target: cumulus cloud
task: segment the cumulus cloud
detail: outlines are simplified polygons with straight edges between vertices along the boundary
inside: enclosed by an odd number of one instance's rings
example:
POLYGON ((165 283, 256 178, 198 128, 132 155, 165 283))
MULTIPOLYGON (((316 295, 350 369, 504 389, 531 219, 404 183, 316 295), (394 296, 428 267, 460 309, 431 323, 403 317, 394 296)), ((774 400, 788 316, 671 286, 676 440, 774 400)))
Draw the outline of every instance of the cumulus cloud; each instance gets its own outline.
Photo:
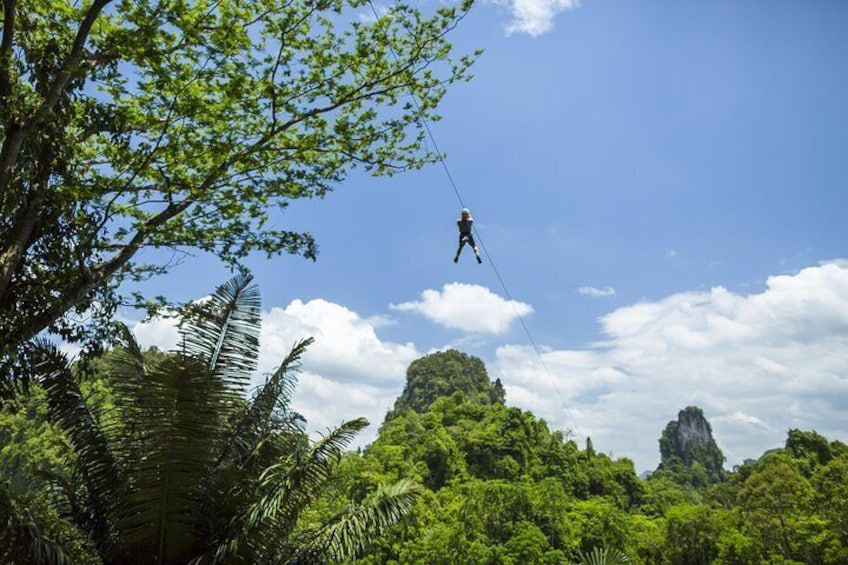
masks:
POLYGON ((533 348, 510 345, 498 348, 490 373, 503 379, 510 402, 535 411, 557 427, 570 428, 579 436, 591 436, 597 448, 633 458, 640 470, 655 468, 658 462, 658 438, 665 424, 687 405, 699 405, 713 425, 714 434, 730 465, 761 454, 767 449, 782 445, 788 428, 814 429, 832 438, 848 438, 848 356, 848 266, 841 262, 834 262, 787 275, 769 277, 764 291, 744 296, 720 287, 701 292, 678 293, 655 302, 644 302, 616 309, 599 320, 607 339, 603 344, 583 350, 543 351, 541 361, 533 348))
POLYGON ((577 289, 577 293, 595 298, 608 297, 614 296, 617 293, 613 287, 607 286, 601 288, 590 286, 582 286, 577 289))
POLYGON ((525 33, 535 37, 545 34, 552 29, 555 16, 562 11, 577 8, 580 4, 580 0, 511 0, 507 2, 513 19, 507 25, 506 30, 507 34, 525 33))
MULTIPOLYGON (((316 338, 302 360, 302 371, 292 402, 293 408, 304 416, 312 432, 324 432, 339 425, 342 421, 362 416, 373 424, 358 437, 355 445, 364 445, 375 439, 380 422, 403 389, 407 365, 422 355, 412 343, 396 343, 379 339, 376 329, 392 323, 384 316, 363 317, 344 306, 321 299, 307 301, 295 300, 284 308, 276 307, 263 312, 258 376, 273 371, 288 353, 295 342, 308 337, 316 338)), ((262 383, 263 377, 257 376, 255 384, 262 383)))
POLYGON ((399 311, 409 311, 421 314, 432 321, 446 327, 472 333, 481 333, 500 334, 505 333, 517 318, 530 314, 533 310, 529 304, 513 300, 507 300, 492 292, 488 288, 478 285, 459 283, 450 283, 444 285, 441 291, 431 289, 423 290, 420 301, 406 302, 389 307, 399 311))
POLYGON ((161 350, 165 351, 170 350, 175 348, 179 342, 179 337, 178 326, 179 320, 175 317, 156 317, 146 321, 136 322, 125 320, 125 323, 129 326, 137 341, 144 347, 156 347, 161 350))
POLYGON ((285 308, 275 308, 263 313, 259 368, 263 372, 271 372, 296 341, 310 336, 315 338, 315 342, 309 349, 303 361, 312 372, 323 375, 341 383, 356 383, 365 382, 375 384, 394 383, 403 376, 409 363, 420 355, 413 343, 399 344, 380 340, 377 336, 374 319, 384 325, 384 318, 365 319, 343 306, 321 299, 308 301, 294 300, 285 308))

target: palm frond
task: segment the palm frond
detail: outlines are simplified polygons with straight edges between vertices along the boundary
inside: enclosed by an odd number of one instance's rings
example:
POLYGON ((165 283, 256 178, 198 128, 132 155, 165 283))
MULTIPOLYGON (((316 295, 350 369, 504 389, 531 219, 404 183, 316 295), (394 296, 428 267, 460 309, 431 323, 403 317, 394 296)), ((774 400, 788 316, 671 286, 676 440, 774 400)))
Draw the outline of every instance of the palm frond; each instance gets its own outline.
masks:
POLYGON ((580 565, 627 565, 630 561, 626 554, 616 549, 595 547, 590 553, 584 554, 581 550, 579 553, 580 565))
POLYGON ((137 400, 143 425, 137 437, 143 448, 141 456, 132 461, 132 483, 123 500, 119 521, 123 546, 129 554, 156 553, 158 562, 179 562, 191 552, 196 541, 202 538, 204 516, 201 510, 209 494, 203 489, 209 482, 205 480, 214 465, 222 428, 222 413, 228 403, 224 383, 211 377, 206 364, 198 358, 175 354, 146 370, 146 387, 141 397, 137 400))
POLYGON ((185 353, 204 360, 212 374, 234 388, 234 392, 243 393, 251 374, 256 368, 260 327, 260 297, 258 287, 251 284, 253 279, 251 275, 243 273, 218 287, 209 299, 197 306, 185 322, 181 330, 184 338, 185 353))
POLYGON ((297 381, 296 374, 300 367, 300 360, 309 345, 313 344, 314 338, 308 338, 296 343, 277 369, 267 380, 254 397, 249 407, 237 425, 219 458, 219 463, 235 451, 239 466, 244 464, 257 450, 266 436, 277 431, 271 422, 275 409, 286 413, 297 381))
POLYGON ((32 368, 35 362, 34 357, 38 357, 37 350, 41 341, 37 340, 33 342, 27 342, 12 352, 0 350, 0 399, 10 399, 17 396, 29 394, 31 377, 33 377, 32 368))
POLYGON ((140 435, 140 430, 146 417, 146 404, 145 399, 151 392, 146 372, 147 368, 144 355, 135 338, 127 327, 121 324, 119 328, 119 337, 116 346, 109 354, 105 373, 103 377, 113 398, 109 401, 110 409, 107 414, 101 415, 101 425, 108 436, 118 463, 126 471, 130 472, 135 468, 136 460, 143 456, 145 446, 140 435))
POLYGON ((305 451, 299 450, 264 471, 260 478, 258 487, 259 497, 247 510, 244 515, 237 518, 233 524, 239 526, 224 543, 217 559, 222 562, 239 551, 239 547, 252 544, 252 553, 261 555, 276 543, 275 538, 284 538, 290 536, 302 512, 317 496, 330 478, 334 467, 359 431, 368 425, 368 421, 362 417, 344 423, 305 451))
POLYGON ((115 511, 115 506, 124 485, 124 477, 120 472, 103 431, 82 397, 78 384, 70 369, 67 358, 54 345, 40 341, 37 345, 38 360, 34 368, 42 380, 47 394, 49 419, 64 431, 76 454, 76 466, 86 488, 87 504, 91 510, 89 523, 81 524, 88 532, 95 544, 104 551, 111 546, 110 527, 115 511))
POLYGON ((331 520, 317 530, 299 536, 294 541, 295 553, 284 563, 291 565, 302 563, 318 563, 329 560, 340 561, 353 558, 365 551, 372 541, 387 529, 412 512, 415 501, 422 492, 421 486, 404 479, 392 485, 379 487, 376 493, 362 504, 348 509, 331 520))
POLYGON ((57 543, 44 535, 27 509, 19 509, 15 503, 13 495, 4 485, 0 485, 0 547, 5 547, 7 552, 12 553, 19 562, 55 565, 71 565, 72 561, 57 543))
POLYGON ((349 446, 358 432, 368 425, 366 418, 358 418, 344 423, 317 442, 304 454, 296 453, 281 463, 268 468, 260 477, 260 489, 266 493, 249 512, 248 523, 256 527, 265 519, 283 515, 289 526, 286 531, 291 531, 302 509, 315 497, 330 478, 334 466, 341 458, 345 448, 349 446))
POLYGON ((247 426, 257 427, 264 421, 268 420, 276 407, 287 411, 296 382, 295 374, 299 371, 301 357, 309 346, 314 342, 314 338, 309 337, 296 343, 275 372, 267 381, 257 394, 252 403, 245 422, 247 426))

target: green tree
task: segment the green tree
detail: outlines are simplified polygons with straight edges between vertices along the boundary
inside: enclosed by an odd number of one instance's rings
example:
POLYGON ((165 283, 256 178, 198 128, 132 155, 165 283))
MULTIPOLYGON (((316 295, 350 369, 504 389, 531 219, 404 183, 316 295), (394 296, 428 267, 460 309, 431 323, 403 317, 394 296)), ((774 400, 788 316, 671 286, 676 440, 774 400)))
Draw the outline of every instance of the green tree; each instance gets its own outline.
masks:
POLYGON ((814 431, 806 431, 790 428, 785 445, 785 451, 795 459, 802 473, 809 478, 817 467, 827 464, 834 456, 831 445, 826 438, 814 431))
MULTIPOLYGON (((437 156, 423 146, 423 119, 432 119, 448 84, 467 78, 471 57, 452 58, 446 36, 468 12, 470 0, 425 14, 406 3, 392 3, 385 13, 367 23, 368 0, 318 0, 309 2, 220 0, 3 0, 0 46, 0 347, 7 353, 47 328, 72 341, 103 330, 120 301, 119 283, 168 271, 167 263, 145 264, 137 258, 141 248, 210 251, 229 264, 238 264, 248 253, 297 253, 313 259, 317 250, 311 235, 272 227, 281 223, 273 214, 298 198, 323 197, 357 167, 376 175, 388 175, 433 161, 437 156), (64 315, 92 311, 92 324, 82 326, 64 315)), ((136 296, 133 301, 151 308, 165 299, 148 301, 136 296)))
POLYGON ((26 563, 31 557, 40 558, 42 562, 62 562, 65 558, 72 563, 90 563, 93 553, 81 532, 65 521, 51 501, 50 490, 51 478, 66 482, 72 479, 67 460, 69 447, 64 435, 48 422, 46 401, 44 389, 34 384, 26 395, 19 395, 0 403, 0 563, 26 563))
POLYGON ((644 482, 643 501, 639 508, 641 512, 650 516, 659 517, 664 515, 673 506, 684 504, 697 504, 701 502, 701 497, 695 489, 682 486, 666 477, 660 476, 652 476, 644 482))
MULTIPOLYGON (((754 473, 746 479, 739 493, 739 502, 744 512, 748 531, 759 541, 763 556, 776 555, 783 559, 805 560, 803 556, 819 552, 808 528, 804 527, 812 517, 810 506, 813 494, 810 483, 794 466, 792 460, 783 454, 769 455, 758 467, 754 473)), ((809 562, 820 562, 819 558, 809 562)))
POLYGON ((634 558, 634 563, 650 565, 665 565, 669 562, 665 558, 664 545, 664 540, 666 529, 665 519, 659 518, 649 518, 641 514, 633 514, 631 520, 628 543, 625 547, 630 555, 634 558))
POLYGON ((665 516, 667 525, 665 551, 671 565, 710 565, 718 555, 718 540, 721 529, 717 522, 714 510, 705 505, 684 504, 670 507, 665 516))
POLYGON ((848 478, 848 453, 844 453, 831 460, 828 464, 817 469, 812 481, 814 493, 814 504, 829 525, 829 530, 835 534, 835 541, 827 550, 828 557, 826 563, 841 563, 848 562, 848 478))
POLYGON ((374 535, 384 530, 410 511, 418 489, 406 481, 378 489, 360 502, 317 524, 299 519, 330 480, 336 463, 355 434, 368 423, 362 418, 346 422, 313 445, 298 426, 297 417, 288 408, 299 358, 311 340, 299 343, 249 403, 243 396, 258 355, 259 294, 246 275, 224 284, 185 327, 183 349, 150 365, 128 331, 103 377, 112 401, 104 404, 83 396, 77 378, 62 355, 43 345, 40 369, 45 384, 50 418, 64 431, 72 447, 78 485, 55 484, 67 514, 92 541, 102 560, 111 563, 212 563, 239 562, 318 563, 359 553, 374 535))
POLYGON ((628 515, 608 498, 604 497, 593 497, 586 500, 575 501, 565 512, 565 523, 570 531, 568 536, 573 548, 580 552, 590 552, 597 548, 602 548, 606 547, 617 548, 625 547, 629 534, 630 519, 628 515))

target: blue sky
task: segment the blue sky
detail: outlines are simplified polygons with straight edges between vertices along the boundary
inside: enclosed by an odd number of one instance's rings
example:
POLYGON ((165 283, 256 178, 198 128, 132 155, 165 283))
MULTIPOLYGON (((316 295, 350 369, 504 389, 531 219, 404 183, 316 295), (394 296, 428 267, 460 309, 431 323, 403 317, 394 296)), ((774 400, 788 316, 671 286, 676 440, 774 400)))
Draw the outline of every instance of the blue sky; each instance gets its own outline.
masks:
MULTIPOLYGON (((356 176, 322 201, 296 202, 283 218, 286 228, 311 231, 322 251, 316 264, 293 257, 250 260, 265 306, 262 367, 269 370, 298 336, 316 335, 318 341, 306 359, 296 405, 318 430, 364 414, 373 422, 366 443, 403 387, 407 363, 428 352, 452 346, 480 357, 507 388, 507 403, 532 410, 556 428, 572 430, 579 441, 590 435, 597 450, 633 458, 639 471, 654 468, 659 460, 657 441, 664 425, 688 404, 702 406, 731 465, 781 444, 789 427, 815 428, 832 439, 848 439, 848 271, 845 218, 848 207, 848 33, 848 4, 839 1, 673 2, 594 0, 506 0, 479 3, 452 36, 458 53, 484 48, 471 83, 456 85, 445 98, 441 121, 430 125, 452 175, 515 304, 509 304, 489 260, 478 266, 469 252, 453 264, 459 203, 441 165, 383 180, 356 176), (520 313, 545 362, 535 352, 516 314, 520 313)), ((212 257, 196 257, 146 286, 154 293, 185 300, 204 295, 229 276, 212 257)), ((146 342, 167 345, 174 335, 168 322, 155 321, 135 327, 146 342)))

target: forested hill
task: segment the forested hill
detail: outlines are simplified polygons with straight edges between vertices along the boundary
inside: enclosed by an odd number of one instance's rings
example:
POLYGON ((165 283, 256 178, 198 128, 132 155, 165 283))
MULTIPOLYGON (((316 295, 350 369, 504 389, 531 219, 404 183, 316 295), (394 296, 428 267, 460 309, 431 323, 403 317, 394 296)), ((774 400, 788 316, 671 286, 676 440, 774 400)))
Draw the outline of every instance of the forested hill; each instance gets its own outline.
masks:
POLYGON ((397 400, 393 411, 388 414, 387 419, 391 419, 396 414, 400 414, 409 409, 424 413, 437 399, 459 392, 468 400, 482 404, 504 403, 505 393, 499 378, 494 382, 490 381, 484 364, 480 359, 454 350, 449 350, 428 355, 412 362, 407 371, 406 384, 401 395, 397 400))
POLYGON ((630 563, 688 565, 804 563, 848 564, 848 449, 842 442, 831 442, 814 432, 790 431, 786 447, 731 472, 722 470, 723 457, 712 435, 711 427, 699 407, 687 407, 658 434, 662 464, 646 481, 638 478, 630 459, 613 459, 594 449, 591 440, 581 447, 561 431, 552 430, 532 413, 508 406, 499 382, 491 383, 481 360, 455 350, 428 355, 410 364, 405 389, 381 427, 378 439, 362 453, 348 455, 343 462, 341 480, 325 499, 325 512, 365 499, 380 484, 408 477, 426 486, 412 517, 374 545, 356 564, 482 565, 487 564, 562 564, 576 562, 597 547, 608 551, 607 562, 612 564, 615 550, 628 557, 630 563))
POLYGON ((309 439, 288 404, 294 382, 287 377, 309 340, 299 345, 253 399, 226 392, 205 361, 183 353, 141 352, 136 345, 106 356, 83 375, 59 366, 42 380, 33 380, 29 394, 0 400, 0 563, 154 563, 150 540, 165 531, 172 551, 200 557, 164 559, 162 563, 212 563, 211 551, 235 556, 213 562, 280 563, 355 563, 361 565, 545 565, 630 563, 648 565, 846 565, 848 554, 848 446, 810 431, 790 430, 784 446, 728 473, 704 413, 695 406, 686 407, 658 434, 662 463, 646 481, 637 477, 631 460, 609 458, 589 440, 582 446, 528 411, 509 406, 499 382, 491 382, 480 359, 454 351, 434 353, 411 364, 405 389, 381 426, 377 440, 363 451, 344 453, 342 448, 367 422, 355 419, 317 441, 309 439), (164 409, 179 417, 162 418, 164 409))

